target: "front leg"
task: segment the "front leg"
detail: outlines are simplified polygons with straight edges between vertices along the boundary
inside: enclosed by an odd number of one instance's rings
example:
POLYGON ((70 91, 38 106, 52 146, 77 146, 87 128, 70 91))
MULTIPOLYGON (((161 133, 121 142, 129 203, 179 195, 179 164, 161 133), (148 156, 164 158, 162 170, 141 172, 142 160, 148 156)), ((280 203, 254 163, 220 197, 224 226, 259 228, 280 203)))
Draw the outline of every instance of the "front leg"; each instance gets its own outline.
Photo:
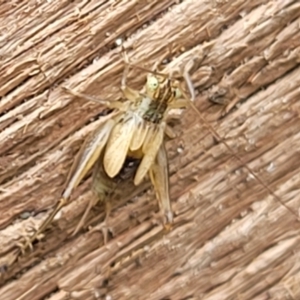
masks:
POLYGON ((99 103, 111 109, 118 109, 122 111, 126 110, 126 106, 121 102, 118 100, 112 101, 108 101, 100 99, 90 95, 84 94, 80 92, 76 91, 65 86, 62 86, 63 90, 76 97, 77 97, 91 101, 97 103, 99 103))
POLYGON ((122 92, 125 97, 125 98, 134 103, 136 103, 136 102, 141 96, 139 92, 139 91, 133 89, 126 85, 128 84, 126 83, 129 70, 130 66, 128 57, 127 56, 126 52, 123 53, 123 58, 125 65, 121 82, 121 88, 122 92))
MULTIPOLYGON (((181 118, 181 114, 176 112, 177 113, 168 113, 166 116, 165 122, 166 122, 165 134, 171 139, 172 139, 176 138, 176 134, 173 129, 169 124, 172 122, 178 122, 181 118)), ((170 105, 171 110, 174 109, 176 110, 181 109, 185 109, 189 104, 189 102, 185 99, 176 99, 178 100, 174 100, 170 105)))
POLYGON ((167 124, 165 128, 165 133, 169 139, 175 139, 177 136, 172 127, 167 124))

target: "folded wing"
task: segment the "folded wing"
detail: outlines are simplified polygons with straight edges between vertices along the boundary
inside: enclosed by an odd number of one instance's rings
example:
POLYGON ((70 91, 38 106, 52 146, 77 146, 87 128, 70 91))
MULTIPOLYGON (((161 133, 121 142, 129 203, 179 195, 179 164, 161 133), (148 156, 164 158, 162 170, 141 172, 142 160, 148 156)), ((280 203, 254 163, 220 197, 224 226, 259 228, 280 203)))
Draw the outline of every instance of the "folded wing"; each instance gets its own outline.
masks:
POLYGON ((70 170, 67 181, 65 189, 63 195, 64 198, 68 198, 73 190, 80 182, 83 178, 88 172, 95 163, 99 157, 102 151, 106 144, 112 130, 115 124, 115 120, 109 118, 105 123, 100 125, 85 141, 76 157, 76 158, 70 170))

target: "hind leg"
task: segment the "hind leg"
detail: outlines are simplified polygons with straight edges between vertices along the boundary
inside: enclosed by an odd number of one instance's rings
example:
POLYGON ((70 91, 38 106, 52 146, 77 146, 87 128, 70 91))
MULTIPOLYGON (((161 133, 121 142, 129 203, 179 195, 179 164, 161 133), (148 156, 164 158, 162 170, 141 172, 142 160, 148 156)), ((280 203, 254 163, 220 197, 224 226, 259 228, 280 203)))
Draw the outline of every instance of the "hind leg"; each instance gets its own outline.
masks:
POLYGON ((103 222, 101 230, 103 235, 104 243, 106 245, 108 241, 108 234, 110 230, 109 223, 109 219, 111 211, 111 202, 108 200, 106 200, 105 203, 105 218, 103 222))
MULTIPOLYGON (((96 226, 91 229, 91 232, 100 230, 102 232, 104 245, 106 245, 108 241, 108 235, 111 230, 109 226, 109 221, 111 210, 111 202, 107 200, 106 199, 104 203, 105 207, 105 218, 102 223, 96 226)), ((87 208, 86 212, 88 210, 87 208)))
POLYGON ((77 225, 71 236, 75 236, 82 228, 83 227, 87 217, 91 210, 97 203, 99 201, 97 196, 96 196, 94 192, 93 195, 90 200, 88 205, 83 215, 77 225))
POLYGON ((57 203, 54 209, 48 217, 44 220, 40 226, 32 236, 30 237, 25 238, 25 243, 23 244, 18 244, 18 245, 20 248, 22 254, 24 254, 28 248, 32 250, 33 248, 32 244, 35 240, 39 240, 39 237, 50 224, 56 215, 67 203, 67 199, 66 197, 62 197, 57 203))

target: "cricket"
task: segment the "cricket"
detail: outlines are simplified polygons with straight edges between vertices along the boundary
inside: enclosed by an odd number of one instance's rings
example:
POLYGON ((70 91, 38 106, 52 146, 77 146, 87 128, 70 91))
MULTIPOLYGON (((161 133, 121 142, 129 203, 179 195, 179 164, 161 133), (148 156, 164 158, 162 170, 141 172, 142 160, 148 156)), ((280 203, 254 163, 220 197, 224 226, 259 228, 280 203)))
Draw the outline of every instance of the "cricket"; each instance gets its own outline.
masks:
POLYGON ((113 111, 108 119, 101 123, 98 128, 87 137, 77 155, 69 172, 62 196, 51 213, 32 236, 26 239, 25 243, 20 246, 23 254, 27 248, 32 248, 32 244, 38 237, 50 224, 56 215, 68 202, 72 192, 92 168, 92 189, 96 198, 91 200, 76 228, 73 232, 73 236, 81 229, 90 210, 98 202, 104 203, 106 216, 103 225, 103 231, 104 243, 107 244, 107 231, 111 209, 111 200, 126 198, 130 199, 140 185, 150 178, 156 194, 165 231, 170 231, 173 221, 169 190, 169 179, 168 160, 165 145, 165 136, 174 137, 174 132, 168 124, 170 109, 185 109, 190 105, 197 114, 201 122, 211 133, 217 141, 223 143, 228 150, 267 191, 280 203, 295 216, 295 214, 246 164, 205 120, 194 104, 195 92, 189 73, 194 64, 193 60, 188 61, 178 77, 158 72, 157 65, 151 71, 130 63, 127 55, 123 52, 123 59, 125 65, 121 82, 121 89, 124 99, 112 101, 106 101, 64 87, 65 91, 74 96, 100 103, 113 111), (130 67, 139 69, 148 72, 146 83, 140 92, 127 86, 127 77, 130 67), (185 93, 183 84, 188 88, 189 96, 185 93))
MULTIPOLYGON (((32 249, 32 244, 37 238, 50 224, 58 212, 67 204, 71 194, 88 172, 93 168, 92 179, 92 189, 96 197, 96 201, 91 200, 81 220, 73 233, 74 236, 82 226, 90 210, 98 201, 104 203, 106 215, 103 228, 104 243, 107 243, 107 228, 111 207, 110 202, 111 198, 129 197, 141 183, 150 177, 159 205, 165 230, 170 230, 173 220, 173 215, 170 203, 168 161, 164 141, 165 134, 171 138, 175 135, 168 123, 168 117, 170 109, 183 109, 187 107, 190 101, 184 92, 181 81, 168 75, 157 72, 155 66, 153 71, 148 70, 146 84, 140 92, 127 86, 126 78, 130 67, 139 67, 130 64, 127 54, 123 54, 125 66, 121 82, 121 90, 125 99, 121 101, 105 101, 77 92, 65 87, 65 91, 75 96, 102 103, 108 108, 113 110, 110 118, 100 124, 98 128, 87 137, 77 155, 69 172, 64 190, 61 198, 50 215, 45 220, 32 237, 28 238, 21 249, 23 253, 28 247, 32 249)), ((192 91, 192 85, 188 76, 188 63, 185 73, 188 88, 192 91)))

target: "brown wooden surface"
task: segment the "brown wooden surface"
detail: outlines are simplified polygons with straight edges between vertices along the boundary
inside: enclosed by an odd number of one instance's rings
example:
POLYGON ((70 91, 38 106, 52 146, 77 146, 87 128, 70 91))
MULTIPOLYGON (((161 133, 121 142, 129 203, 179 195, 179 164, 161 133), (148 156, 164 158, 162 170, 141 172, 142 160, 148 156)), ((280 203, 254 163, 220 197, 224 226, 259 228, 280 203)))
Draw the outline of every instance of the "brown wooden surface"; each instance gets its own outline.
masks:
MULTIPOLYGON (((0 299, 61 299, 300 299, 300 227, 299 216, 300 156, 299 110, 300 84, 300 2, 287 0, 261 1, 256 0, 216 1, 193 0, 177 1, 166 0, 140 1, 1 1, 0 6, 0 115, 0 299), (89 178, 73 192, 72 201, 58 216, 41 241, 34 245, 33 251, 16 260, 17 244, 32 234, 59 198, 73 158, 86 135, 98 125, 97 117, 103 108, 97 104, 69 96, 60 88, 64 85, 103 99, 115 99, 120 96, 120 84, 123 66, 120 47, 115 43, 118 38, 122 39, 132 62, 147 68, 167 57, 169 70, 175 70, 191 58, 195 60, 192 79, 197 89, 196 104, 206 122, 217 131, 222 141, 217 140, 193 109, 187 109, 174 129, 178 137, 166 143, 169 157, 172 206, 175 214, 175 226, 169 234, 162 235, 157 203, 152 188, 126 203, 118 203, 110 219, 113 235, 105 247, 100 229, 104 214, 101 206, 94 209, 89 220, 94 230, 81 232, 74 237, 70 236, 91 197, 89 178), (225 107, 233 109, 222 118, 225 107), (208 99, 212 99, 225 105, 212 104, 208 99), (249 172, 250 167, 259 179, 249 172), (231 147, 230 152, 223 141, 231 147)), ((130 75, 130 85, 141 89, 146 76, 136 69, 130 75)))

